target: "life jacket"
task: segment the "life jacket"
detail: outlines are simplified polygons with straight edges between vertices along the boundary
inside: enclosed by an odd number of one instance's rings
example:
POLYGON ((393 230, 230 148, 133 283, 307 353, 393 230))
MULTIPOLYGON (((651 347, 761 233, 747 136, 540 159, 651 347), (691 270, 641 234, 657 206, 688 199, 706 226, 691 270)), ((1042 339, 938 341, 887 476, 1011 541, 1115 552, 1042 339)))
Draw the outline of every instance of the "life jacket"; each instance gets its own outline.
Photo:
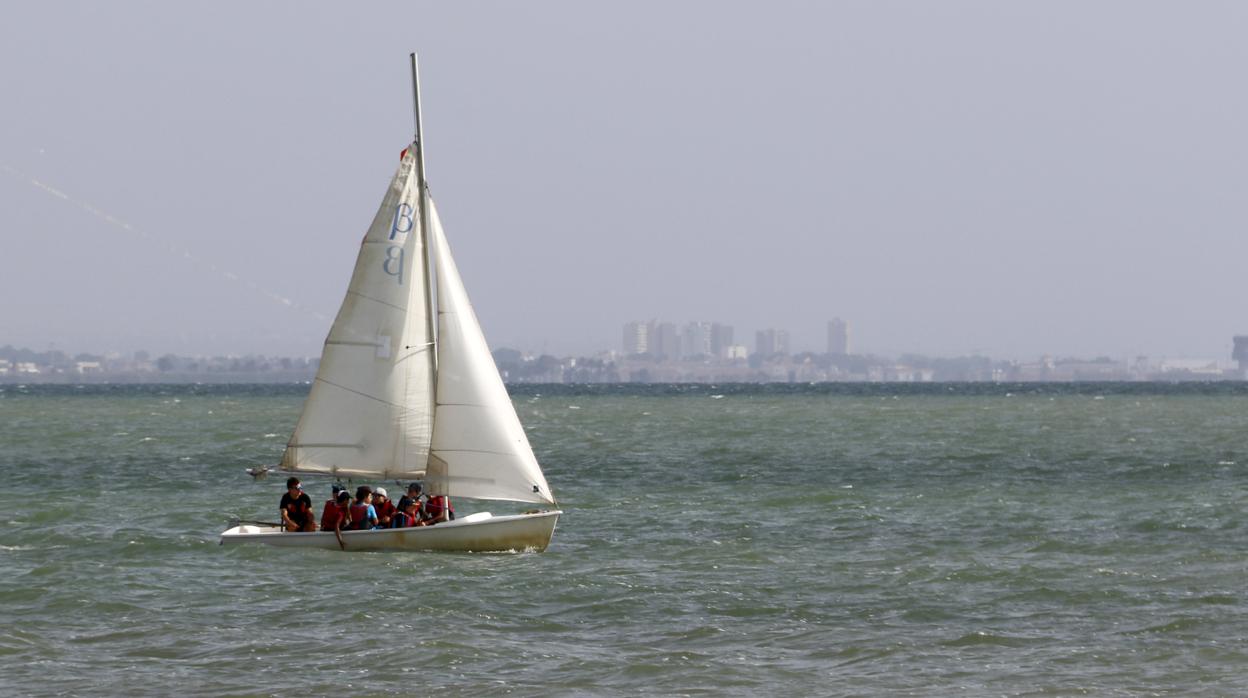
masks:
POLYGON ((320 531, 330 531, 334 530, 340 512, 336 500, 330 499, 325 504, 320 521, 320 531))
POLYGON ((333 532, 339 525, 339 521, 342 521, 340 526, 342 530, 349 530, 351 526, 349 510, 349 505, 340 506, 335 502, 333 503, 327 503, 325 512, 323 513, 321 521, 321 530, 333 532))
POLYGON ((424 509, 427 514, 427 518, 434 519, 439 518, 444 508, 446 508, 448 514, 447 519, 452 521, 455 518, 453 506, 450 502, 449 497, 442 495, 438 495, 430 498, 424 505, 424 509))
POLYGON ((356 503, 349 506, 350 528, 356 530, 363 530, 369 528, 371 525, 367 515, 370 505, 366 503, 356 503))
POLYGON ((379 506, 375 504, 373 505, 379 520, 383 522, 388 517, 392 517, 397 510, 395 505, 391 500, 387 499, 384 504, 379 506))
POLYGON ((396 512, 392 517, 390 527, 393 528, 402 528, 414 526, 415 520, 413 517, 405 512, 396 512))

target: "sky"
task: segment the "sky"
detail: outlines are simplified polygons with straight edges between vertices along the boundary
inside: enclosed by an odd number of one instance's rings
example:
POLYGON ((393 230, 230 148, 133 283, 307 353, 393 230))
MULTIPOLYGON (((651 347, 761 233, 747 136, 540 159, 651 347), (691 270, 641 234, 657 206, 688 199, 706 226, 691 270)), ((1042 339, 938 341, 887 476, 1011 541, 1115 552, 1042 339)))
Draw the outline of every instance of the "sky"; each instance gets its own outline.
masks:
POLYGON ((828 319, 849 321, 854 352, 1033 359, 1040 356, 1229 358, 1232 334, 1248 332, 1241 275, 1248 252, 1248 97, 1241 76, 1248 59, 1248 5, 1236 2, 530 2, 15 2, 0 8, 0 344, 80 352, 317 355, 343 294, 359 244, 413 130, 408 52, 420 53, 428 181, 490 346, 569 355, 621 348, 622 325, 630 320, 717 321, 734 325, 738 342, 751 347, 756 329, 787 329, 795 350, 824 351, 828 319))

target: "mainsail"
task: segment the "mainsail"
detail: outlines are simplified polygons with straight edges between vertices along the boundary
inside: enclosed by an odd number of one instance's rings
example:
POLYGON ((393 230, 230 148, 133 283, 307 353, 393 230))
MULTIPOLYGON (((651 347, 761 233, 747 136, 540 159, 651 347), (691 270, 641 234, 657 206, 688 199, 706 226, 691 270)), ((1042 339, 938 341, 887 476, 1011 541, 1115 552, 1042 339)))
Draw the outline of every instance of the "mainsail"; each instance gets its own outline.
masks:
POLYGON ((281 461, 282 469, 381 479, 420 477, 426 466, 433 427, 433 339, 430 335, 428 276, 421 259, 426 236, 420 225, 420 199, 416 147, 407 148, 378 211, 363 240, 346 296, 325 342, 321 362, 304 409, 281 461))
POLYGON ((436 282, 438 326, 436 408, 427 481, 430 492, 472 498, 554 503, 553 496, 538 464, 491 355, 453 258, 431 198, 429 202, 429 236, 436 282))

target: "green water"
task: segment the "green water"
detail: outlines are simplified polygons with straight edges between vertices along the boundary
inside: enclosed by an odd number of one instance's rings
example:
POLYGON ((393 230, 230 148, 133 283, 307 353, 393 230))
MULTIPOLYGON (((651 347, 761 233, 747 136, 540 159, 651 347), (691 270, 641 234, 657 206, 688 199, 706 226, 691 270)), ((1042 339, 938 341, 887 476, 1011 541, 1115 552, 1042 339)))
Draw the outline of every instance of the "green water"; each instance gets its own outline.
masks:
MULTIPOLYGON (((739 695, 1240 695, 1248 693, 1248 527, 1248 387, 1229 385, 1030 387, 1014 386, 671 387, 525 388, 513 397, 564 514, 547 553, 505 555, 344 553, 219 546, 216 539, 230 515, 270 519, 283 489, 280 477, 254 483, 243 468, 277 461, 302 404, 305 386, 0 387, 0 505, 5 513, 0 548, 0 693, 14 695, 249 695, 310 694, 632 695, 637 693, 739 695)), ((305 479, 316 505, 330 494, 328 480, 305 479)), ((456 510, 508 511, 507 505, 460 500, 456 510)))

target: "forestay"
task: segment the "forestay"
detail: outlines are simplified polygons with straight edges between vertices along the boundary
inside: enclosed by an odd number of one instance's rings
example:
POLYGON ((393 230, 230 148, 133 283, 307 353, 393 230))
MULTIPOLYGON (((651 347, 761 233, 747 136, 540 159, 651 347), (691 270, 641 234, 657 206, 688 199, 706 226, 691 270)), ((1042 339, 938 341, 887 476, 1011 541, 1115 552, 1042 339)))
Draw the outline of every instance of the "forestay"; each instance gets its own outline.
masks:
POLYGON ((420 200, 415 147, 407 150, 363 242, 345 298, 327 338, 318 371, 301 416, 281 462, 282 469, 384 479, 420 477, 426 468, 433 427, 433 349, 429 318, 428 279, 422 261, 422 245, 426 244, 418 208, 420 200))

